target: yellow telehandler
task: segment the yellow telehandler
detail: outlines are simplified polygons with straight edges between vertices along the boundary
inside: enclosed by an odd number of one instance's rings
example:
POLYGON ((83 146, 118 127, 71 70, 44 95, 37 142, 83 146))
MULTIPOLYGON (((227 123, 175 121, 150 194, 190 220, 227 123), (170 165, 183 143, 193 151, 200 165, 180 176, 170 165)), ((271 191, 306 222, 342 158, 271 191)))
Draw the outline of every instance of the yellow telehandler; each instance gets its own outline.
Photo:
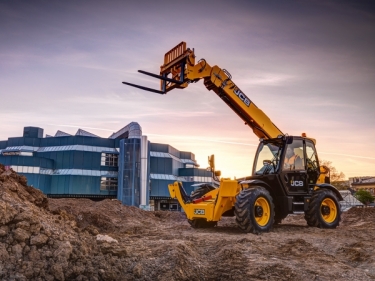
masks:
POLYGON ((182 42, 165 54, 163 64, 160 69, 160 74, 155 74, 140 70, 138 72, 160 79, 160 90, 153 89, 125 82, 122 83, 135 87, 160 94, 165 94, 174 89, 182 89, 202 79, 206 88, 215 92, 253 131, 259 139, 259 145, 256 152, 251 176, 237 180, 222 178, 218 189, 205 184, 190 195, 186 194, 181 182, 176 182, 168 186, 171 198, 176 198, 185 212, 191 227, 214 227, 223 216, 235 216, 239 228, 245 232, 260 233, 269 231, 275 223, 279 223, 289 214, 303 214, 309 226, 324 228, 336 228, 339 224, 341 216, 339 201, 344 200, 336 188, 330 184, 329 169, 324 166, 319 166, 319 161, 315 146, 316 140, 306 136, 305 132, 300 136, 290 136, 284 133, 271 121, 267 115, 250 100, 233 81, 229 72, 217 66, 211 66, 202 58, 196 63, 194 49, 186 48, 186 42, 182 42))

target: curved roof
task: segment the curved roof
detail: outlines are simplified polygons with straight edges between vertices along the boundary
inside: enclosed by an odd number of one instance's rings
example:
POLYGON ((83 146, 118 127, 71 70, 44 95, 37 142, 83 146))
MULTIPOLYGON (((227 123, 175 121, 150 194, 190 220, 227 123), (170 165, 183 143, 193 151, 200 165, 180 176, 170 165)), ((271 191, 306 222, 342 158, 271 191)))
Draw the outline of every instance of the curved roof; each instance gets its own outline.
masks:
POLYGON ((142 129, 140 125, 136 122, 132 122, 130 123, 118 131, 112 134, 109 138, 111 139, 130 138, 141 138, 142 134, 142 129))

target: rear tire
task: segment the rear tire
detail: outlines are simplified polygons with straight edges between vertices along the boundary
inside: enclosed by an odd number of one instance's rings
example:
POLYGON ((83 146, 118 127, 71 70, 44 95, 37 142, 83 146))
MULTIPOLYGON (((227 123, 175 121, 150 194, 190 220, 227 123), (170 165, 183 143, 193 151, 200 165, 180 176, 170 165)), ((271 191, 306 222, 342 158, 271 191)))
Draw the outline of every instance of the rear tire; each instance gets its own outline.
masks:
POLYGON ((206 185, 202 187, 201 187, 194 191, 192 193, 190 196, 191 200, 194 200, 202 197, 209 192, 215 189, 216 188, 206 185))
POLYGON ((265 188, 261 187, 256 187, 242 190, 236 197, 235 211, 236 221, 239 227, 243 232, 247 233, 251 233, 258 234, 264 232, 268 232, 272 228, 274 221, 274 206, 272 198, 269 193, 265 188))
POLYGON ((315 227, 330 229, 336 228, 338 226, 341 219, 341 211, 339 203, 337 198, 335 194, 331 190, 325 189, 319 189, 313 193, 309 204, 308 209, 305 213, 305 219, 308 225, 315 227))
POLYGON ((216 226, 218 222, 210 221, 209 222, 204 219, 194 219, 192 220, 188 220, 188 223, 194 228, 212 228, 216 226))

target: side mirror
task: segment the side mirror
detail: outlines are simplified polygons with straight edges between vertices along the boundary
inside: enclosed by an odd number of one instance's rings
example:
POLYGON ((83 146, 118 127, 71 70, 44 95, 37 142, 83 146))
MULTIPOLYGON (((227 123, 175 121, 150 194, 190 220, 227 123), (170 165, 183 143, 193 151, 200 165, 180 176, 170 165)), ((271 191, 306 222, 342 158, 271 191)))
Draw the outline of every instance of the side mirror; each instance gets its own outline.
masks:
POLYGON ((220 175, 221 177, 221 171, 216 171, 214 172, 215 176, 219 177, 220 175))
POLYGON ((263 160, 263 164, 264 166, 269 165, 271 164, 271 160, 263 160))

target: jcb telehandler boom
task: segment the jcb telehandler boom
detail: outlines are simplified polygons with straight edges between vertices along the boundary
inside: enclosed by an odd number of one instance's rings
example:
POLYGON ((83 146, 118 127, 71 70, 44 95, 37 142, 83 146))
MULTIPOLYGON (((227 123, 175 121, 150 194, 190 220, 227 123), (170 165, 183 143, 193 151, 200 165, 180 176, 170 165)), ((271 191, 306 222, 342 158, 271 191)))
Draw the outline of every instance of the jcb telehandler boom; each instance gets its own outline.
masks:
POLYGON ((270 230, 274 223, 280 223, 288 214, 297 213, 304 213, 308 225, 324 228, 336 228, 339 224, 341 213, 338 200, 343 200, 341 195, 336 188, 329 183, 328 168, 320 167, 315 147, 316 140, 305 136, 290 136, 283 134, 264 112, 257 107, 239 88, 233 81, 229 72, 217 66, 210 66, 203 58, 196 63, 194 50, 186 48, 186 43, 182 42, 165 54, 163 64, 160 69, 160 75, 138 70, 142 73, 160 79, 160 91, 125 82, 122 83, 135 87, 160 94, 164 94, 176 88, 181 89, 186 88, 189 84, 203 79, 206 88, 215 92, 253 131, 260 141, 254 160, 252 176, 239 180, 221 179, 219 188, 210 187, 206 184, 189 196, 185 191, 180 181, 168 186, 172 198, 177 198, 180 204, 186 213, 189 223, 194 227, 214 227, 222 216, 236 216, 236 220, 240 229, 246 232, 260 233, 270 230))

